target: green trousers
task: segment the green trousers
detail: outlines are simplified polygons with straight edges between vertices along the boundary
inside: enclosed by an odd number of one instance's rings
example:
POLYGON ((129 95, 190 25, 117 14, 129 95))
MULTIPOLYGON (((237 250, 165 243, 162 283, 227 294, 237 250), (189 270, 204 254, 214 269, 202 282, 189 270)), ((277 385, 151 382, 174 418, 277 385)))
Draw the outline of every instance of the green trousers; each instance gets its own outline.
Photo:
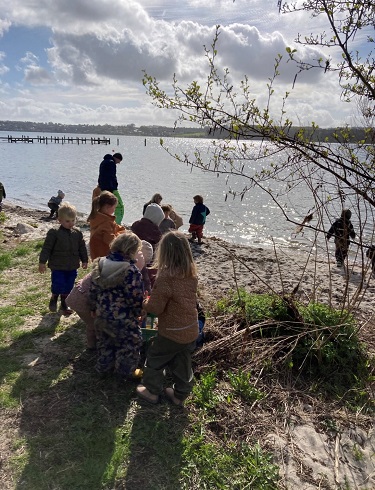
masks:
POLYGON ((191 355, 194 350, 196 345, 195 341, 188 344, 179 344, 163 337, 158 334, 153 340, 147 351, 147 355, 142 383, 152 394, 158 395, 162 393, 164 387, 165 377, 165 368, 169 368, 174 384, 173 386, 176 398, 183 400, 191 393, 193 385, 194 379, 192 368, 191 355))
POLYGON ((115 210, 115 220, 117 224, 121 225, 124 215, 124 207, 122 199, 118 191, 119 190, 114 190, 113 193, 116 197, 118 201, 117 206, 115 210))

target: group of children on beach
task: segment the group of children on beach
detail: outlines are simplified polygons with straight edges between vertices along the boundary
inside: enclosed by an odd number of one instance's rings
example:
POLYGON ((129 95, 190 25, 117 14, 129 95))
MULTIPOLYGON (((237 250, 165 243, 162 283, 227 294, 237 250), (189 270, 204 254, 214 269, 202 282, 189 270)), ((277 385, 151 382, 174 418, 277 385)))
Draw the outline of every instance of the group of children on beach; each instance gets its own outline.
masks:
MULTIPOLYGON (((176 230, 184 223, 170 205, 160 206, 163 197, 158 193, 144 206, 142 218, 132 224, 130 230, 117 223, 114 215, 118 200, 114 193, 104 190, 93 199, 91 212, 88 218, 90 226, 90 255, 93 262, 92 271, 74 286, 80 264, 84 270, 88 268, 88 254, 82 233, 75 226, 76 210, 70 203, 62 203, 65 194, 60 190, 55 199, 50 199, 51 219, 56 212, 60 227, 49 229, 39 257, 39 272, 45 272, 47 263, 51 271, 51 296, 49 304, 49 310, 56 313, 59 296, 61 300, 61 314, 68 316, 75 310, 86 324, 88 348, 97 352, 96 369, 101 374, 115 373, 125 379, 141 375, 142 383, 137 388, 137 396, 151 403, 158 403, 162 392, 175 405, 182 406, 192 387, 193 376, 191 364, 191 354, 195 348, 199 333, 197 290, 197 273, 190 246, 186 236, 176 230), (158 317, 158 332, 148 347, 145 365, 140 369, 142 338, 141 326, 147 313, 158 317), (164 389, 165 367, 169 367, 174 386, 164 389)), ((190 221, 191 239, 201 244, 205 220, 210 211, 204 204, 202 196, 194 196, 194 206, 190 221)))
MULTIPOLYGON (((50 219, 56 218, 61 226, 48 230, 39 258, 39 272, 44 273, 48 265, 51 271, 51 295, 49 306, 50 312, 56 312, 59 296, 61 301, 61 314, 68 316, 75 310, 86 325, 88 349, 97 352, 96 369, 101 374, 115 373, 125 379, 142 376, 142 382, 137 388, 138 397, 157 404, 162 393, 175 405, 182 406, 192 389, 193 375, 190 358, 202 327, 199 322, 202 316, 197 299, 197 272, 189 242, 202 243, 204 225, 210 212, 200 195, 194 195, 194 205, 189 222, 190 240, 177 230, 184 222, 170 204, 161 205, 162 197, 158 192, 143 206, 143 216, 127 229, 122 225, 123 203, 119 203, 115 166, 123 160, 120 154, 105 157, 100 167, 102 177, 93 193, 92 207, 88 220, 90 227, 89 255, 93 262, 92 271, 75 285, 78 267, 87 268, 90 261, 82 232, 75 226, 77 213, 75 207, 68 203, 61 203, 66 195, 60 190, 49 201, 50 219), (142 325, 147 314, 158 316, 158 331, 148 348, 144 367, 140 368, 142 341, 142 325), (171 372, 173 387, 164 389, 166 367, 171 372)), ((347 256, 351 239, 355 238, 350 211, 345 209, 327 232, 327 240, 334 236, 337 267, 342 267, 347 256)), ((375 273, 375 246, 367 251, 375 273)))

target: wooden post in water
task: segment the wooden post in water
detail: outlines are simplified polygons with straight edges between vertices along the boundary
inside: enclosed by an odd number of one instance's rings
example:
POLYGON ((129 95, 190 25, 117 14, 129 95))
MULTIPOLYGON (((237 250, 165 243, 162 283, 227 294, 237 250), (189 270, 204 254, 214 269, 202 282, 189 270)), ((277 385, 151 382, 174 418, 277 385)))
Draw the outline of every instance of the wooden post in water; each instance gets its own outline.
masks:
POLYGON ((144 144, 145 147, 147 142, 146 138, 145 137, 144 144))

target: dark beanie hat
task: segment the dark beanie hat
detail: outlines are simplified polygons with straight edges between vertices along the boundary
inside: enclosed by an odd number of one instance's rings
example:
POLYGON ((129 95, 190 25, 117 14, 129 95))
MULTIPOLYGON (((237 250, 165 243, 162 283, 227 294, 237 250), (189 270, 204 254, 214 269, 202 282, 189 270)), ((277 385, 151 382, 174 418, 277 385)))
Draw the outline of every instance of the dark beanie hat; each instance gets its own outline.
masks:
POLYGON ((120 160, 121 162, 123 158, 121 153, 115 153, 114 155, 113 153, 113 158, 116 158, 120 160))

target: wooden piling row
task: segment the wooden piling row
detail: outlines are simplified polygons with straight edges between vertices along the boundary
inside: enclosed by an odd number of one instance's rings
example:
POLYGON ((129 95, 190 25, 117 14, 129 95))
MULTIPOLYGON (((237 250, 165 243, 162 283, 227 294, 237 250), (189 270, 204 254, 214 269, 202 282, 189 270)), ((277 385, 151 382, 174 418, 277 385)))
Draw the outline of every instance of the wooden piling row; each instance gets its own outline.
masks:
POLYGON ((18 137, 14 137, 9 135, 6 137, 0 137, 0 140, 6 140, 10 143, 15 143, 19 142, 28 143, 34 143, 34 142, 47 144, 49 143, 74 144, 72 143, 81 144, 91 143, 91 145, 96 144, 110 144, 110 138, 102 137, 88 137, 54 136, 40 136, 32 137, 24 135, 18 137))

